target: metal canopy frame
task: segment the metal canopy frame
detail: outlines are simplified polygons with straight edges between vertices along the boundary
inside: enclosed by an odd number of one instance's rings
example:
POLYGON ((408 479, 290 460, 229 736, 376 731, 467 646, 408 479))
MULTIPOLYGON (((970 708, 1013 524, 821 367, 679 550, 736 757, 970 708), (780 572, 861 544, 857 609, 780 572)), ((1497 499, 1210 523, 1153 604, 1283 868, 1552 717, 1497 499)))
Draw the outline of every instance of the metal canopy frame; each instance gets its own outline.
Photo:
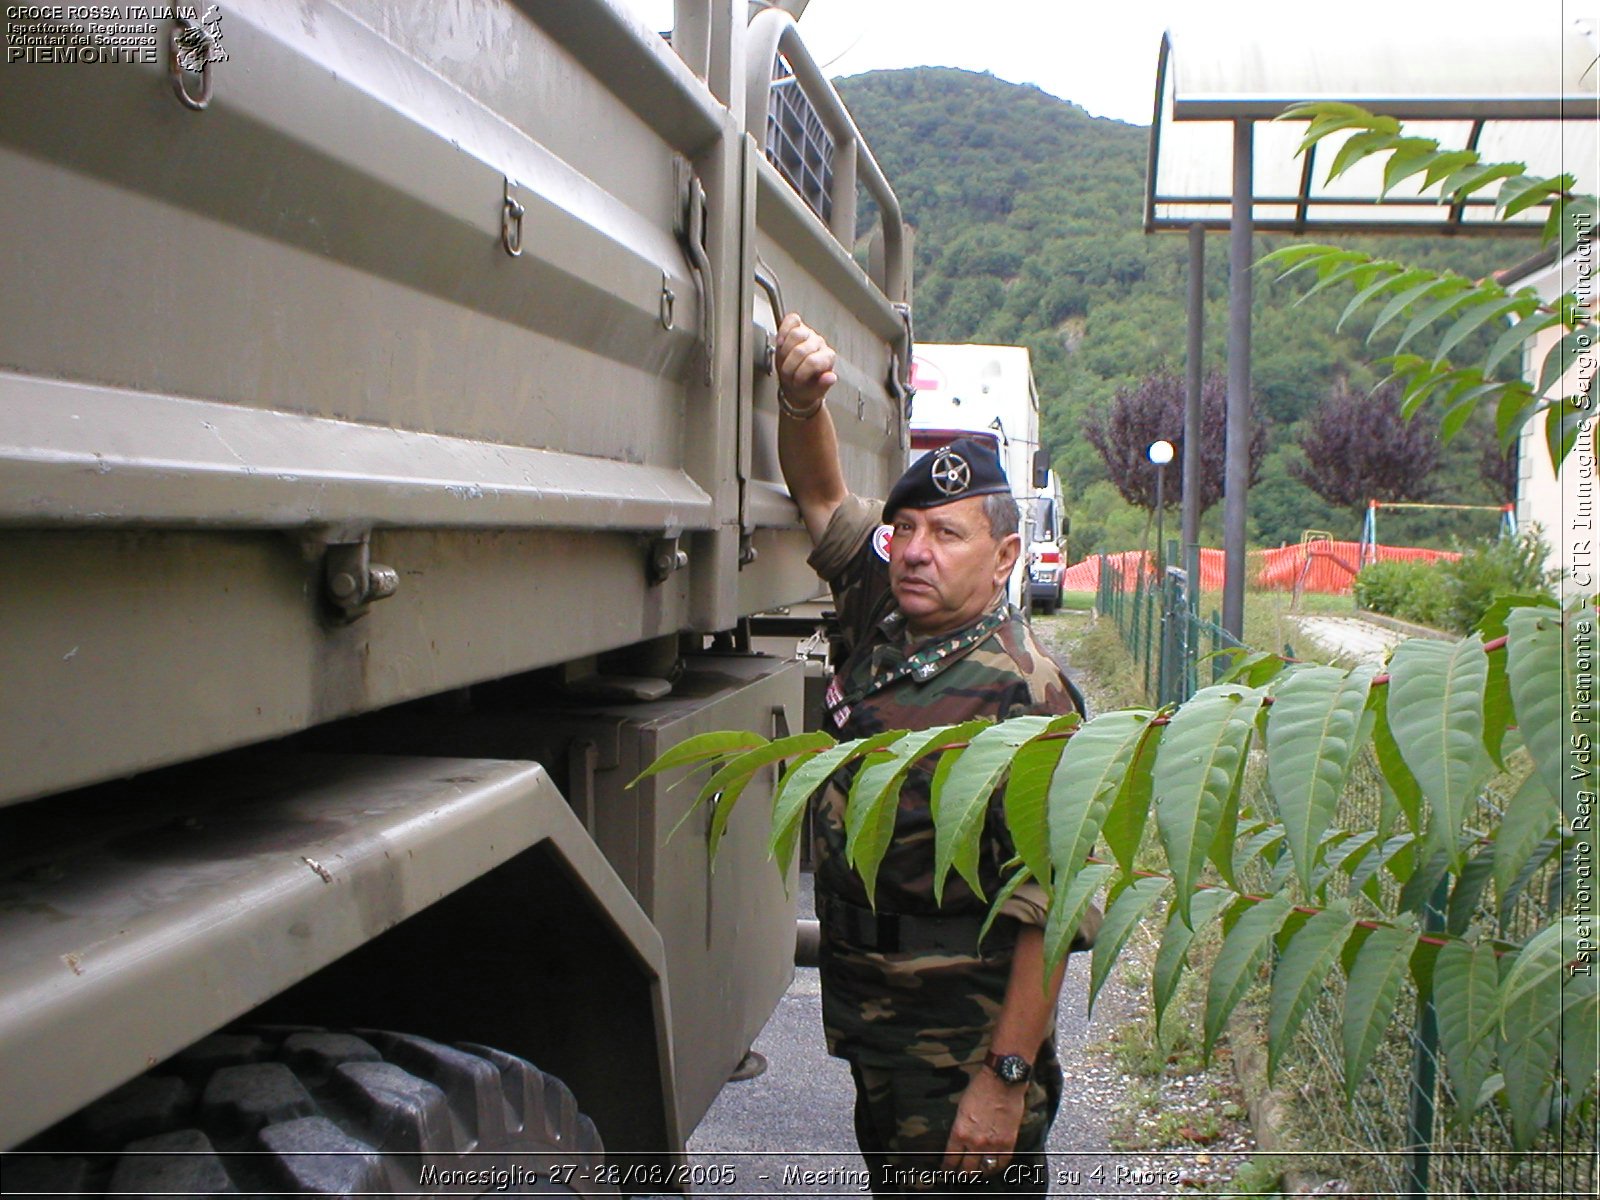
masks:
MULTIPOLYGON (((1489 162, 1522 161, 1531 176, 1574 175, 1579 192, 1600 192, 1600 98, 1596 21, 1566 21, 1560 0, 1536 0, 1487 24, 1434 15, 1410 28, 1401 17, 1376 35, 1361 27, 1323 29, 1314 43, 1280 29, 1253 36, 1199 24, 1163 34, 1158 61, 1144 203, 1145 232, 1189 231, 1192 277, 1202 274, 1205 231, 1228 230, 1230 267, 1223 627, 1242 641, 1250 390, 1251 245, 1254 232, 1525 236, 1543 224, 1541 206, 1501 221, 1494 212, 1493 186, 1453 204, 1417 176, 1385 193, 1380 161, 1364 160, 1331 184, 1317 179, 1349 134, 1331 136, 1305 156, 1295 154, 1306 124, 1276 120, 1289 106, 1310 101, 1345 101, 1407 121, 1406 134, 1437 139, 1442 149, 1475 149, 1489 162)), ((1197 488, 1184 488, 1184 562, 1197 578, 1197 488)), ((1203 314, 1190 285, 1189 354, 1197 360, 1203 314)), ((1198 361, 1190 362, 1187 425, 1198 423, 1198 361)), ((1185 438, 1185 477, 1198 470, 1198 439, 1185 438)))
POLYGON ((1268 34, 1251 39, 1204 25, 1164 33, 1159 52, 1144 205, 1145 230, 1229 227, 1233 196, 1225 170, 1230 124, 1238 119, 1259 123, 1253 135, 1259 176, 1251 198, 1254 226, 1261 231, 1524 234, 1542 218, 1532 210, 1505 221, 1495 218, 1493 188, 1448 205, 1436 185, 1426 190, 1414 179, 1384 196, 1380 164, 1364 163, 1331 184, 1317 178, 1348 135, 1333 136, 1297 160, 1294 154, 1305 126, 1274 121, 1291 104, 1320 100, 1347 101, 1407 121, 1407 134, 1434 138, 1446 149, 1477 149, 1488 161, 1523 161, 1532 175, 1575 174, 1582 181, 1596 177, 1595 42, 1578 22, 1564 25, 1549 3, 1534 3, 1527 14, 1510 14, 1503 26, 1461 28, 1444 35, 1437 15, 1427 27, 1398 26, 1392 34, 1408 56, 1430 46, 1429 58, 1418 61, 1375 45, 1363 32, 1329 30, 1313 45, 1268 34), (1388 76, 1405 61, 1404 76, 1388 76))

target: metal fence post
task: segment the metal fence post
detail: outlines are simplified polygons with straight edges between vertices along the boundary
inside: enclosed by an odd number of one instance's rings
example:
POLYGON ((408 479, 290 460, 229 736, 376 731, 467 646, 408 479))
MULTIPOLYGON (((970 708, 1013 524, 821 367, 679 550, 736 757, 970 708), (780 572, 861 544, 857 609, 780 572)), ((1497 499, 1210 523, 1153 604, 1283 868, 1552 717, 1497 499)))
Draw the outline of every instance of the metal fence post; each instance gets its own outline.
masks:
MULTIPOLYGON (((1437 1016, 1433 1001, 1420 1004, 1414 1038, 1414 1051, 1407 1110, 1406 1187, 1410 1196, 1419 1198, 1429 1196, 1429 1179, 1435 1119, 1435 1098, 1438 1062, 1438 1033, 1437 1016)), ((1450 874, 1445 873, 1423 911, 1423 928, 1425 932, 1436 932, 1444 928, 1444 912, 1449 901, 1450 874)))

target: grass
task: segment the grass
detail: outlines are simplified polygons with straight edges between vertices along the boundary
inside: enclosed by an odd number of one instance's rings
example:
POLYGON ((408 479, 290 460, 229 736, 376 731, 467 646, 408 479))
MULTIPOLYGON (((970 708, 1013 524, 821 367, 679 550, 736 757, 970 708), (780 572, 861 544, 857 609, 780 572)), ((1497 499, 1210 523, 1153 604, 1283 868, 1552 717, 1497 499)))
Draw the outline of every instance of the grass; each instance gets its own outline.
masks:
POLYGON ((1248 1160, 1237 1172, 1222 1194, 1241 1196, 1258 1197, 1269 1200, 1280 1196, 1284 1167, 1282 1159, 1267 1155, 1257 1155, 1248 1160))
MULTIPOLYGON (((1299 615, 1354 615, 1350 596, 1308 593, 1296 604, 1291 592, 1250 590, 1244 596, 1243 639, 1249 648, 1303 658, 1311 648, 1292 617, 1299 615)), ((1136 662, 1123 646, 1113 619, 1095 621, 1094 638, 1084 637, 1084 657, 1073 662, 1095 673, 1118 698, 1113 707, 1148 703, 1143 690, 1144 671, 1142 662, 1136 662), (1099 646, 1102 628, 1107 645, 1099 646)), ((1206 620, 1221 613, 1222 592, 1209 590, 1200 596, 1199 613, 1206 620)), ((1203 663, 1200 671, 1202 684, 1210 681, 1209 670, 1203 663)))
MULTIPOLYGON (((1190 951, 1194 964, 1184 975, 1158 1029, 1152 1011, 1147 1009, 1117 1028, 1109 1041, 1113 1057, 1120 1071, 1131 1078, 1129 1089, 1119 1108, 1111 1140, 1115 1149, 1130 1151, 1208 1145, 1221 1136, 1225 1123, 1243 1120, 1244 1108, 1227 1097, 1233 1088, 1230 1051, 1220 1043, 1208 1064, 1204 1058, 1201 1034, 1205 1001, 1205 979, 1221 941, 1215 928, 1200 933, 1190 951), (1204 1100, 1204 1105, 1169 1109, 1162 1082, 1198 1076, 1205 1080, 1192 1098, 1204 1100)), ((1154 928, 1141 932, 1122 961, 1150 965, 1158 939, 1154 928)))
MULTIPOLYGON (((1354 615, 1355 610, 1349 595, 1306 593, 1295 606, 1291 593, 1279 591, 1247 590, 1244 597, 1243 641, 1252 648, 1280 652, 1301 637, 1291 617, 1294 613, 1310 614, 1354 615)), ((1199 610, 1203 617, 1210 617, 1213 612, 1221 613, 1222 593, 1208 591, 1201 594, 1199 610)))
POLYGON ((1036 625, 1059 650, 1076 682, 1084 689, 1091 714, 1144 704, 1142 670, 1133 662, 1112 620, 1095 618, 1087 612, 1063 610, 1057 617, 1035 618, 1036 625))

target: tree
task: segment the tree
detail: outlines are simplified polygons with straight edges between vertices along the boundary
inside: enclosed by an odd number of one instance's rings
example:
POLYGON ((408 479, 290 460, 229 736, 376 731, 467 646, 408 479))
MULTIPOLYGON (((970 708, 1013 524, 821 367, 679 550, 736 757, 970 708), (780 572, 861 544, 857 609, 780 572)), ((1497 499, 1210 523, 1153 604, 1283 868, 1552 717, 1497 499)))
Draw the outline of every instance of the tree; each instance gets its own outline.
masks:
POLYGON ((1496 501, 1507 504, 1515 503, 1517 496, 1518 464, 1515 446, 1502 446, 1490 432, 1479 436, 1477 440, 1481 448, 1477 465, 1478 475, 1493 490, 1496 501))
MULTIPOLYGON (((1317 277, 1312 293, 1340 286, 1356 290, 1340 322, 1380 302, 1368 340, 1388 326, 1396 339, 1394 352, 1382 359, 1402 387, 1401 412, 1409 417, 1430 403, 1441 407, 1440 434, 1449 443, 1480 411, 1494 411, 1498 439, 1509 448, 1525 424, 1542 418, 1551 464, 1558 470, 1593 414, 1596 374, 1592 367, 1596 331, 1590 299, 1569 292, 1547 305, 1531 287, 1509 292, 1494 279, 1474 280, 1451 271, 1434 271, 1340 246, 1307 244, 1274 251, 1256 265, 1283 267, 1283 277, 1311 269, 1317 277), (1561 340, 1541 358, 1537 381, 1498 378, 1496 369, 1544 331, 1556 331, 1561 340), (1459 368, 1448 359, 1450 351, 1487 326, 1501 330, 1481 362, 1459 368), (1432 356, 1406 348, 1423 332, 1438 332, 1439 344, 1432 356), (1401 334, 1396 320, 1404 314, 1412 317, 1401 334), (1562 382, 1576 373, 1575 392, 1562 382), (1572 371, 1587 361, 1589 370, 1572 371)), ((1473 193, 1498 184, 1494 210, 1501 220, 1540 206, 1548 211, 1541 238, 1560 256, 1590 257, 1600 205, 1594 195, 1577 193, 1571 174, 1542 178, 1527 176, 1525 164, 1485 162, 1476 150, 1444 150, 1436 139, 1405 135, 1395 117, 1377 116, 1351 104, 1328 102, 1293 106, 1283 118, 1309 120, 1302 153, 1331 135, 1348 135, 1329 172, 1330 180, 1370 157, 1385 156, 1384 191, 1421 176, 1425 186, 1439 186, 1441 199, 1457 205, 1473 193)))
MULTIPOLYGON (((1148 510, 1155 508, 1155 471, 1147 456, 1149 445, 1158 440, 1168 440, 1175 448, 1175 457, 1163 485, 1164 504, 1174 507, 1182 502, 1183 481, 1185 380, 1167 368, 1151 373, 1135 386, 1119 389, 1108 408, 1090 419, 1084 433, 1103 459, 1108 477, 1128 502, 1148 510)), ((1200 511, 1206 510, 1222 498, 1225 473, 1226 384, 1220 373, 1213 372, 1203 381, 1201 399, 1200 511)), ((1256 483, 1268 444, 1264 424, 1255 423, 1250 441, 1250 483, 1256 483)))
POLYGON ((1409 421, 1400 415, 1397 387, 1387 384, 1371 392, 1356 391, 1341 379, 1302 427, 1300 443, 1306 461, 1291 464, 1291 474, 1334 507, 1363 508, 1369 500, 1422 500, 1429 494, 1428 479, 1437 464, 1438 443, 1433 430, 1421 422, 1409 421))

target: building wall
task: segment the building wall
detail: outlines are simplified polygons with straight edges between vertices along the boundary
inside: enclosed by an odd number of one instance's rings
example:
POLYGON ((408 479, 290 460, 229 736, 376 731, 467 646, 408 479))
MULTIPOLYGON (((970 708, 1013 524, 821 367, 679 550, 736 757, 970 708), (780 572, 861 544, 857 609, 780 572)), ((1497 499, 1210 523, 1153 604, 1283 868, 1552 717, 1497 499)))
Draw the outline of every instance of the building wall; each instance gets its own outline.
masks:
MULTIPOLYGON (((1576 445, 1557 474, 1551 464, 1542 415, 1526 424, 1519 439, 1517 517, 1519 528, 1537 528, 1550 549, 1548 565, 1561 571, 1568 591, 1593 592, 1600 586, 1600 529, 1596 526, 1597 496, 1594 420, 1585 421, 1576 445)), ((1594 306, 1594 247, 1591 241, 1563 260, 1513 282, 1518 286, 1533 286, 1546 301, 1569 291, 1594 306)), ((1580 393, 1586 380, 1592 388, 1597 362, 1595 347, 1590 347, 1560 380, 1552 395, 1566 396, 1580 393)), ((1540 334, 1525 352, 1523 368, 1525 378, 1536 380, 1545 357, 1558 343, 1566 331, 1558 327, 1540 334)))

